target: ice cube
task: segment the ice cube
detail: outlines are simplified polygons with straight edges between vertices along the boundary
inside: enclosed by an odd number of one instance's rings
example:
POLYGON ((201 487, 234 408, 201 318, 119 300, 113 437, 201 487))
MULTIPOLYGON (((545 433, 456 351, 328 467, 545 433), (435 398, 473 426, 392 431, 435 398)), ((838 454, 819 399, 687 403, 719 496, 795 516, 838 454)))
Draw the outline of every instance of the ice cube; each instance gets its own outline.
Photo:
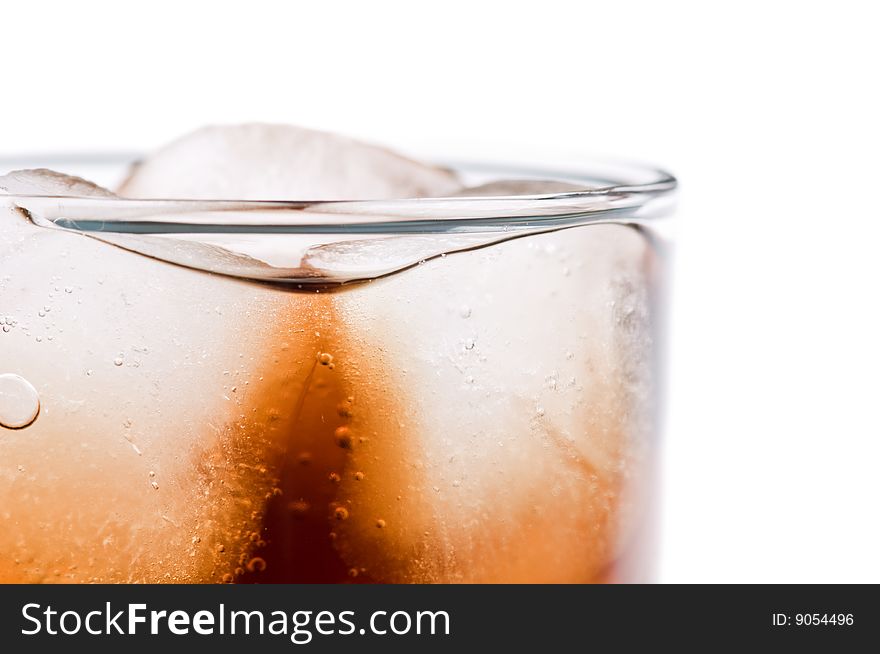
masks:
POLYGON ((513 179, 511 180, 499 180, 461 189, 452 194, 452 196, 469 197, 496 196, 536 195, 544 195, 558 193, 566 193, 587 190, 587 187, 557 180, 531 179, 513 179))
POLYGON ((416 162, 385 149, 328 133, 283 125, 245 124, 241 125, 206 127, 192 132, 155 153, 135 168, 119 190, 119 195, 137 198, 187 198, 210 199, 294 200, 380 199, 442 195, 457 191, 461 186, 454 174, 447 170, 416 162))
POLYGON ((646 478, 652 389, 649 285, 650 245, 641 233, 629 227, 599 225, 528 237, 438 259, 334 297, 338 326, 333 345, 337 370, 352 401, 347 427, 352 442, 336 502, 347 514, 335 526, 337 548, 348 564, 380 580, 398 582, 569 582, 607 579, 633 542, 632 531, 641 521, 638 482, 646 478))
POLYGON ((68 175, 47 169, 25 169, 12 171, 0 177, 0 189, 8 194, 60 196, 106 197, 115 197, 112 192, 89 181, 75 176, 68 175))

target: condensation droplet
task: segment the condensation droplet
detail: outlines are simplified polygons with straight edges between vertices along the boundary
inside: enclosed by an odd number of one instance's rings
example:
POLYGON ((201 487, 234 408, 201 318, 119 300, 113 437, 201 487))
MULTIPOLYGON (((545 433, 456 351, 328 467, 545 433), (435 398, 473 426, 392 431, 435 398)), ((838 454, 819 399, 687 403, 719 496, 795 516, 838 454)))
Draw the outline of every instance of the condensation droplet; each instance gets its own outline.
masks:
POLYGON ((251 572, 260 572, 265 571, 267 566, 266 562, 263 558, 259 557, 253 557, 247 564, 247 570, 251 572))
POLYGON ((340 426, 334 432, 334 437, 337 445, 341 448, 351 450, 353 443, 351 431, 347 426, 340 426))
POLYGON ((40 405, 39 396, 35 388, 25 379, 17 374, 9 373, 0 375, 0 426, 12 429, 20 429, 28 426, 35 421, 40 411, 40 405))

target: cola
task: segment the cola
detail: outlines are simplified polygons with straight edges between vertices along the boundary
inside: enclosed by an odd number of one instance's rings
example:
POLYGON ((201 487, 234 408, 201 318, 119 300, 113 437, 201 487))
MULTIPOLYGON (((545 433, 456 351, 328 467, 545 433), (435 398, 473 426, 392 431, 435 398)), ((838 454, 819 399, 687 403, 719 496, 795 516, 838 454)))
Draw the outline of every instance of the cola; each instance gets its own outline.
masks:
POLYGON ((302 143, 321 143, 287 163, 293 137, 267 139, 284 145, 266 155, 278 180, 268 187, 253 159, 267 148, 266 132, 250 128, 209 134, 211 157, 230 162, 220 191, 210 170, 176 169, 206 156, 204 133, 135 168, 119 189, 140 189, 131 200, 69 177, 28 171, 0 179, 7 198, 0 214, 0 439, 0 580, 8 582, 582 583, 649 579, 664 269, 667 252, 646 208, 675 186, 669 179, 621 192, 573 179, 489 183, 477 176, 359 148, 351 159, 374 165, 370 184, 322 182, 321 197, 285 196, 284 186, 306 158, 343 157, 348 150, 322 136, 302 135, 302 143), (421 198, 408 198, 415 177, 421 198))

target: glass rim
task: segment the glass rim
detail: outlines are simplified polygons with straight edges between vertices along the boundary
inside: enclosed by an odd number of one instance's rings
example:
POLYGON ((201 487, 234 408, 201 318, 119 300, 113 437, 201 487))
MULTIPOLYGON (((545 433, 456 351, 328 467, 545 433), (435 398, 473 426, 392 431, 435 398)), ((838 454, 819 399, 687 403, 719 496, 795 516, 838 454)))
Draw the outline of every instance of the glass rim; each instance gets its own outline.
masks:
MULTIPOLYGON (((561 164, 493 162, 466 160, 432 160, 461 174, 491 174, 495 180, 551 180, 583 185, 584 189, 543 193, 383 199, 305 200, 167 199, 141 199, 74 195, 48 195, 12 192, 5 197, 23 200, 19 207, 59 227, 88 231, 152 234, 178 233, 195 230, 204 233, 440 233, 553 228, 591 222, 640 222, 664 215, 662 200, 671 198, 678 187, 677 179, 665 170, 646 165, 590 157, 571 159, 561 164)), ((17 168, 55 166, 63 171, 71 166, 128 166, 140 158, 121 154, 92 155, 54 154, 0 158, 0 169, 5 173, 17 168)))

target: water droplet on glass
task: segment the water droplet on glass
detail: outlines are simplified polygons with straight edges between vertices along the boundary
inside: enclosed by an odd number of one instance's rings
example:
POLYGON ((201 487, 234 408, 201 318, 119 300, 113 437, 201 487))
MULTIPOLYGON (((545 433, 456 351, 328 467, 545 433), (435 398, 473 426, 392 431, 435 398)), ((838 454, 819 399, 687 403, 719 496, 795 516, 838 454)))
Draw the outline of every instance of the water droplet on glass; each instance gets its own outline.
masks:
POLYGON ((18 429, 26 427, 33 423, 39 414, 40 408, 39 396, 35 388, 26 379, 16 374, 9 373, 0 375, 0 426, 12 429, 18 429))
POLYGON ((351 431, 348 427, 342 426, 335 429, 334 436, 335 440, 338 446, 344 449, 351 449, 353 441, 351 431))

